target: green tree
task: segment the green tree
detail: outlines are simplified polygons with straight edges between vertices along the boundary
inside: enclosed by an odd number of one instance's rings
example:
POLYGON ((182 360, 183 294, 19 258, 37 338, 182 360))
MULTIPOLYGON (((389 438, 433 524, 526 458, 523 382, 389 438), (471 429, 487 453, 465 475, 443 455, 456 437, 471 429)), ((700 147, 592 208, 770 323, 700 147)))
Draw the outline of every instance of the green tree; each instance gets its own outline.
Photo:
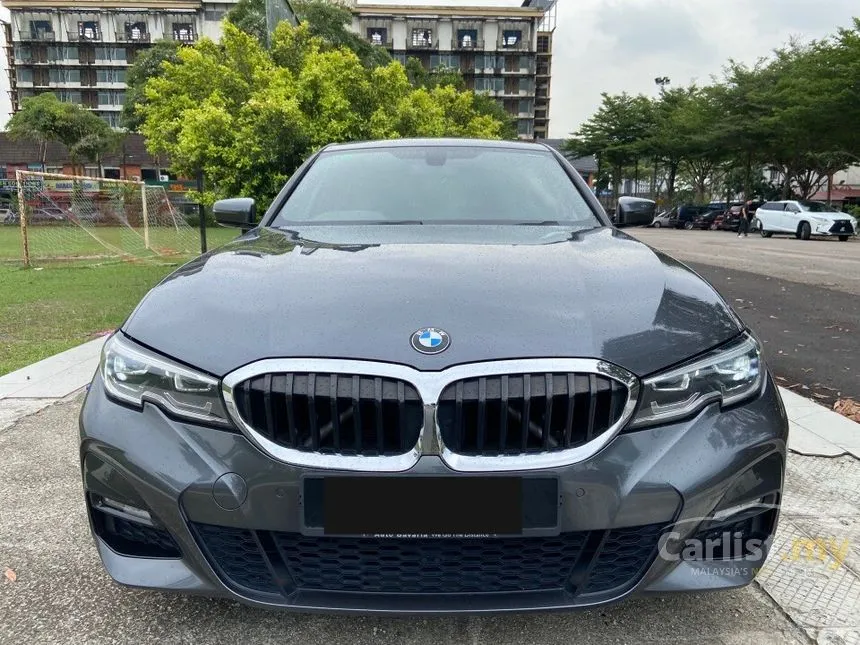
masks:
POLYGON ((61 140, 63 128, 67 118, 68 105, 59 101, 55 94, 47 92, 36 96, 24 99, 20 110, 13 115, 7 124, 7 131, 10 138, 17 141, 30 141, 38 145, 39 157, 44 171, 47 146, 49 142, 61 140))
POLYGON ((142 118, 136 109, 145 102, 144 87, 148 79, 160 76, 163 72, 163 64, 167 62, 174 63, 178 61, 179 44, 171 40, 161 40, 154 43, 152 47, 139 52, 134 62, 127 71, 127 86, 122 115, 122 125, 127 130, 137 132, 141 126, 142 118))
POLYGON ((117 137, 107 123, 93 113, 78 105, 62 102, 52 93, 44 93, 38 96, 25 99, 20 110, 9 120, 8 133, 13 139, 34 141, 40 146, 42 163, 44 169, 45 151, 48 142, 57 142, 67 146, 72 167, 76 168, 82 160, 100 162, 101 156, 115 147, 117 143, 117 137))
POLYGON ((264 203, 271 199, 307 155, 327 143, 386 137, 423 136, 464 136, 500 138, 504 124, 478 111, 473 92, 460 92, 449 86, 416 89, 410 84, 402 65, 393 62, 385 66, 367 67, 351 49, 332 46, 310 32, 308 23, 295 28, 284 22, 277 26, 268 51, 258 40, 225 21, 223 39, 217 44, 205 38, 193 47, 180 50, 178 63, 165 63, 163 75, 151 78, 145 86, 146 101, 139 107, 144 120, 141 128, 151 152, 168 154, 176 172, 189 176, 201 168, 207 179, 206 200, 237 194, 252 196, 264 203))
POLYGON ((227 14, 225 18, 241 30, 255 38, 259 43, 268 43, 268 33, 265 0, 239 0, 227 14))
POLYGON ((618 187, 621 181, 623 168, 637 163, 647 150, 646 142, 654 127, 653 107, 650 99, 642 95, 633 96, 626 93, 614 96, 603 92, 601 105, 593 116, 581 126, 571 139, 565 142, 564 149, 577 156, 595 155, 598 161, 598 175, 603 164, 607 164, 610 170, 613 195, 617 197, 618 187))

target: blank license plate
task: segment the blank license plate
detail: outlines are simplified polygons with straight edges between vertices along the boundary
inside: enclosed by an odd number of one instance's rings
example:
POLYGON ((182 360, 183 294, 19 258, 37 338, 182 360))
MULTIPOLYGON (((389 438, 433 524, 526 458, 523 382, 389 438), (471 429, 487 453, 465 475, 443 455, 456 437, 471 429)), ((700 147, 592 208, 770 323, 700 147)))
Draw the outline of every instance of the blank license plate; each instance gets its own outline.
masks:
POLYGON ((437 537, 515 535, 523 532, 523 479, 515 477, 346 477, 327 477, 322 480, 322 515, 324 534, 331 535, 437 537))

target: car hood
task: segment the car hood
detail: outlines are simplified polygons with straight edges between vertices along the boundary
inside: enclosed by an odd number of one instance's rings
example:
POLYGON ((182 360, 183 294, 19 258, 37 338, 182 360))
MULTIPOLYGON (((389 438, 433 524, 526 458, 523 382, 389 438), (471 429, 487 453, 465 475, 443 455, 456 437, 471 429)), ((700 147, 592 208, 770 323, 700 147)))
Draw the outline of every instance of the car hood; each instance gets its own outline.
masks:
POLYGON ((814 219, 825 220, 829 222, 843 221, 848 220, 855 224, 856 220, 852 216, 846 213, 836 212, 822 212, 804 211, 802 214, 814 219))
POLYGON ((249 362, 270 357, 321 357, 395 362, 423 370, 439 370, 456 364, 497 359, 571 357, 606 359, 641 376, 662 369, 715 346, 740 333, 740 321, 709 284, 681 263, 612 228, 599 228, 577 233, 555 227, 387 226, 350 232, 333 227, 296 233, 261 228, 184 266, 151 290, 124 325, 123 332, 140 343, 219 377, 249 362), (411 333, 425 326, 447 330, 452 342, 447 351, 434 355, 419 354, 410 346, 411 333))

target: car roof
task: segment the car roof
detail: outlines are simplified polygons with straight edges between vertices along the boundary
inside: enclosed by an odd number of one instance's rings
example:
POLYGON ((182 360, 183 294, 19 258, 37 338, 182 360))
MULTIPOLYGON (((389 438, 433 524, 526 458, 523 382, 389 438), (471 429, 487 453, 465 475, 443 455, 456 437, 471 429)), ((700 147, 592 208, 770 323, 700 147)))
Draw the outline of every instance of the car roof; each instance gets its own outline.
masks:
POLYGON ((404 139, 379 140, 331 144, 324 147, 323 151, 341 151, 382 148, 433 147, 479 147, 501 149, 508 149, 528 151, 543 150, 551 152, 552 148, 543 143, 522 141, 453 138, 408 138, 404 139))

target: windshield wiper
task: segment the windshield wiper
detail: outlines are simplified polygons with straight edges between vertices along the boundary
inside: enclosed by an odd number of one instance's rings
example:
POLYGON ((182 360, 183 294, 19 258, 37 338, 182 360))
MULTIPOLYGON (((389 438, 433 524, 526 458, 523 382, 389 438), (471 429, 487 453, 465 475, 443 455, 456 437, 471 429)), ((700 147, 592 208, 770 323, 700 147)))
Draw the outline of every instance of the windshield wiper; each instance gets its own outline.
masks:
POLYGON ((518 222, 517 225, 522 226, 562 226, 563 224, 556 220, 546 220, 542 221, 530 221, 518 222))

